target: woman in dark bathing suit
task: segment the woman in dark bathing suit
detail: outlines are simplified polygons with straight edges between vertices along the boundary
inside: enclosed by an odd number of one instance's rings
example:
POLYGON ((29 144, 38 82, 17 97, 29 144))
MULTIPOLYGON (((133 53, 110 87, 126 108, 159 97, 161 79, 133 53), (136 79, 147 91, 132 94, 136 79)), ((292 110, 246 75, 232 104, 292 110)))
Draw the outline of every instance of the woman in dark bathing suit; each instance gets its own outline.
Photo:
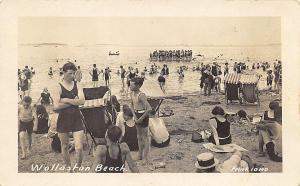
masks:
POLYGON ((131 172, 138 173, 139 171, 136 165, 132 159, 128 145, 125 143, 121 143, 119 142, 122 135, 122 132, 120 128, 116 126, 111 126, 107 131, 106 135, 107 145, 98 145, 95 152, 95 156, 93 165, 91 170, 92 172, 105 173, 123 173, 125 169, 125 161, 126 161, 128 165, 131 172))

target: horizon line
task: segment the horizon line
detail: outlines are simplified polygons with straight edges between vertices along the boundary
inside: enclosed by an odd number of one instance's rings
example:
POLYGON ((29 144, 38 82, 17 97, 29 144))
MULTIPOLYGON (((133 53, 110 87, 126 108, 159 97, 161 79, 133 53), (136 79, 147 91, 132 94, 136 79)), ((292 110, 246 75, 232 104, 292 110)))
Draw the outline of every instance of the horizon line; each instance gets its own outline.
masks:
POLYGON ((248 44, 250 45, 244 44, 246 45, 240 44, 167 44, 163 45, 159 44, 155 45, 156 44, 144 45, 135 45, 117 44, 98 43, 94 44, 79 44, 81 43, 76 44, 52 42, 43 42, 41 43, 20 43, 17 45, 30 45, 28 46, 34 45, 38 46, 49 45, 55 45, 74 46, 89 46, 93 45, 100 46, 126 46, 131 47, 129 46, 140 47, 157 47, 172 46, 176 47, 180 46, 189 47, 249 47, 268 46, 281 46, 281 43, 277 43, 261 44, 248 44))

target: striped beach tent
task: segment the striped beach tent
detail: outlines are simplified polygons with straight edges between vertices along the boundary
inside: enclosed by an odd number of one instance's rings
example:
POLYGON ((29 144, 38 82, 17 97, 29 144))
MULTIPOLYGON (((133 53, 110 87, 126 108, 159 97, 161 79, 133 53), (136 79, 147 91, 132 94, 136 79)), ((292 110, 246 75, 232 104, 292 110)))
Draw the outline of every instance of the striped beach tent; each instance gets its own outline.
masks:
POLYGON ((239 82, 242 84, 257 84, 259 79, 259 77, 255 74, 243 74, 240 78, 239 82))
POLYGON ((227 74, 224 79, 224 83, 227 84, 238 84, 241 76, 241 74, 235 73, 229 73, 231 74, 227 74))

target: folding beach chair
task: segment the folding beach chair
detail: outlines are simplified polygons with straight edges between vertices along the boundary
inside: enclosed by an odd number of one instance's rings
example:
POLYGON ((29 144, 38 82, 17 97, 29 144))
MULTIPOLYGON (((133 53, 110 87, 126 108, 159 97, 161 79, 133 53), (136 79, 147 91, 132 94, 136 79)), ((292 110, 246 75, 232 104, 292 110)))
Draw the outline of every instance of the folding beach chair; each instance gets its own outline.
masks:
POLYGON ((240 74, 234 73, 230 73, 232 74, 226 74, 225 78, 224 79, 225 98, 226 105, 228 102, 237 101, 241 102, 240 95, 240 85, 239 81, 240 77, 240 74))
POLYGON ((83 121, 86 129, 86 137, 88 140, 87 134, 88 132, 92 139, 92 145, 90 149, 89 154, 91 149, 93 145, 96 146, 96 138, 102 138, 104 141, 105 135, 105 133, 109 125, 113 124, 113 119, 109 113, 105 104, 104 106, 103 97, 104 95, 110 92, 109 88, 105 86, 100 86, 102 87, 88 88, 84 88, 83 90, 86 101, 85 105, 81 107, 81 112, 83 117, 83 121), (87 104, 89 103, 95 103, 93 104, 87 104))
POLYGON ((240 81, 241 86, 242 90, 242 102, 243 104, 250 103, 256 103, 259 105, 260 105, 259 92, 257 85, 259 80, 259 76, 255 74, 242 74, 242 75, 239 81, 240 81))

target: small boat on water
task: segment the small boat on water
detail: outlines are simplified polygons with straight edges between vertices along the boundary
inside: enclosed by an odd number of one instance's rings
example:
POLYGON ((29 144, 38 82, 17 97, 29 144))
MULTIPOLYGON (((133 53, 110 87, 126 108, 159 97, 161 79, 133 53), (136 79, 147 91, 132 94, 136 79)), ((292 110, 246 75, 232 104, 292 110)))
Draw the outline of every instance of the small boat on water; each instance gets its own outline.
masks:
POLYGON ((113 52, 109 51, 109 55, 119 55, 119 51, 113 52))

